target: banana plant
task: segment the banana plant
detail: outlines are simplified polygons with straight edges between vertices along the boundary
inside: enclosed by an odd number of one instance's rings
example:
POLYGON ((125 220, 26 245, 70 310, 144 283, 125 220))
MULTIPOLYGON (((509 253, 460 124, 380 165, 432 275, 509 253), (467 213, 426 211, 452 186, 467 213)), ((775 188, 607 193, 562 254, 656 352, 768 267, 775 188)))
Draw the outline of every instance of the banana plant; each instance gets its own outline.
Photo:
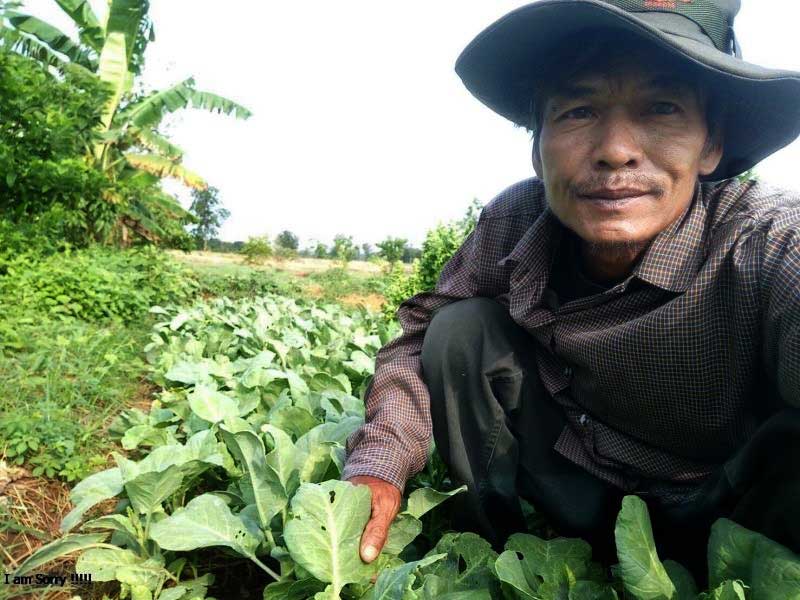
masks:
POLYGON ((77 41, 49 23, 20 11, 20 3, 0 1, 0 45, 60 71, 70 67, 88 70, 106 84, 109 92, 98 133, 98 140, 86 159, 120 185, 118 189, 107 194, 106 201, 120 207, 119 225, 125 238, 127 227, 152 240, 158 239, 157 214, 171 213, 182 219, 190 216, 169 194, 151 192, 134 202, 123 191, 127 182, 139 183, 145 173, 154 177, 156 182, 167 177, 176 178, 191 188, 203 190, 208 187, 203 178, 182 165, 183 151, 158 132, 158 128, 166 115, 185 108, 194 108, 246 119, 251 115, 250 111, 238 103, 218 95, 196 89, 193 77, 165 89, 145 94, 134 93, 136 78, 141 75, 148 43, 155 41, 155 29, 149 16, 150 0, 109 0, 107 13, 101 18, 96 15, 88 0, 52 0, 72 19, 78 34, 77 41))

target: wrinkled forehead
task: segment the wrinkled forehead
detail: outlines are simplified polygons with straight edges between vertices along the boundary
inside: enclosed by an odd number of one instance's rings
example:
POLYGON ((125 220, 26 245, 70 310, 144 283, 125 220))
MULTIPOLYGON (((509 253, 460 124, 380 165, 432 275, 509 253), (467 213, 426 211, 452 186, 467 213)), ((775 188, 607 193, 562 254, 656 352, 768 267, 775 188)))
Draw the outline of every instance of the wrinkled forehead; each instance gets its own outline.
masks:
POLYGON ((626 92, 636 94, 664 93, 692 97, 702 100, 705 95, 703 82, 699 80, 697 73, 687 68, 685 63, 677 61, 671 56, 650 48, 626 49, 629 51, 617 51, 612 47, 605 52, 597 52, 582 56, 577 56, 574 60, 566 62, 564 67, 551 83, 549 96, 569 97, 626 92))

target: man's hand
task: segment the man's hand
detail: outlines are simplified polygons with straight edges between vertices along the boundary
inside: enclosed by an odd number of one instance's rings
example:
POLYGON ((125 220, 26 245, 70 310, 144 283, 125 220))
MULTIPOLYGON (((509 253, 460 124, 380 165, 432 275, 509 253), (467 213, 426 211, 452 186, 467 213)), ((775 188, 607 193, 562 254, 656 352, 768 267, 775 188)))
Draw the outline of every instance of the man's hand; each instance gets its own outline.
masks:
POLYGON ((354 484, 361 484, 369 486, 372 495, 371 506, 371 516, 365 527, 361 538, 360 555, 363 561, 369 563, 373 561, 379 554, 386 542, 390 525, 398 513, 401 503, 401 493, 397 487, 381 479, 370 476, 356 476, 347 480, 354 484))

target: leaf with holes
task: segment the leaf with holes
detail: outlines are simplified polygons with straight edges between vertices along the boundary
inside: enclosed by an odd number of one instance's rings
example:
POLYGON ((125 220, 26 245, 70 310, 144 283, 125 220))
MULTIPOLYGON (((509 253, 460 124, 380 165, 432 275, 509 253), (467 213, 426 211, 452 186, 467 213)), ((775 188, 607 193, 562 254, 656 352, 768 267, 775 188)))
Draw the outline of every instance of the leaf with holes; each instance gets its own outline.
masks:
POLYGON ((425 587, 435 588, 437 594, 474 592, 481 591, 486 593, 489 598, 500 594, 499 582, 494 571, 494 564, 498 557, 486 540, 473 533, 446 533, 427 556, 445 553, 445 558, 421 569, 425 587), (426 581, 432 576, 431 582, 426 581))
POLYGON ((584 541, 579 539, 561 538, 546 540, 527 534, 513 534, 506 543, 505 549, 496 562, 497 577, 516 588, 524 597, 537 597, 545 592, 560 595, 567 594, 576 581, 583 580, 595 581, 602 580, 600 567, 591 562, 591 547, 584 541))
POLYGON ((392 568, 383 570, 378 577, 374 587, 365 600, 403 600, 410 591, 415 579, 415 570, 438 561, 446 557, 446 554, 434 554, 421 559, 392 568))
POLYGON ((360 538, 371 512, 371 495, 368 486, 357 486, 345 481, 328 481, 321 484, 303 484, 292 499, 291 506, 292 517, 285 527, 284 534, 288 549, 293 559, 316 578, 331 585, 335 598, 345 584, 368 580, 375 572, 375 565, 363 563, 359 555, 360 538))
POLYGON ((164 550, 184 551, 213 546, 227 546, 246 557, 253 557, 256 549, 261 541, 252 534, 239 517, 233 515, 223 500, 211 494, 203 494, 190 501, 184 508, 180 508, 170 516, 152 525, 150 536, 164 550))

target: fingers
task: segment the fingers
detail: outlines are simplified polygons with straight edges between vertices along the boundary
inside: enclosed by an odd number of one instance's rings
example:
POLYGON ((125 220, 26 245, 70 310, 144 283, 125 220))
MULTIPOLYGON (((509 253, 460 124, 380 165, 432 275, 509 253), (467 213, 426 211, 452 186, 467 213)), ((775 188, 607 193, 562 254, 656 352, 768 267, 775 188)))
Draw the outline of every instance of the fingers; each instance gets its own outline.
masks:
POLYGON ((361 559, 368 563, 372 562, 379 554, 385 544, 388 537, 388 529, 394 517, 390 512, 385 510, 376 512, 373 508, 373 516, 367 524, 363 533, 361 541, 361 559))
POLYGON ((401 504, 401 491, 392 484, 378 478, 370 476, 357 476, 349 479, 350 482, 357 485, 362 484, 369 486, 371 493, 371 516, 365 527, 361 537, 360 550, 361 559, 366 563, 370 563, 376 559, 386 543, 390 526, 397 514, 401 504))
POLYGON ((373 487, 372 508, 372 515, 363 532, 361 541, 360 554, 363 561, 369 563, 376 559, 386 543, 390 526, 397 514, 400 505, 399 492, 395 494, 392 490, 382 487, 377 490, 373 487))

